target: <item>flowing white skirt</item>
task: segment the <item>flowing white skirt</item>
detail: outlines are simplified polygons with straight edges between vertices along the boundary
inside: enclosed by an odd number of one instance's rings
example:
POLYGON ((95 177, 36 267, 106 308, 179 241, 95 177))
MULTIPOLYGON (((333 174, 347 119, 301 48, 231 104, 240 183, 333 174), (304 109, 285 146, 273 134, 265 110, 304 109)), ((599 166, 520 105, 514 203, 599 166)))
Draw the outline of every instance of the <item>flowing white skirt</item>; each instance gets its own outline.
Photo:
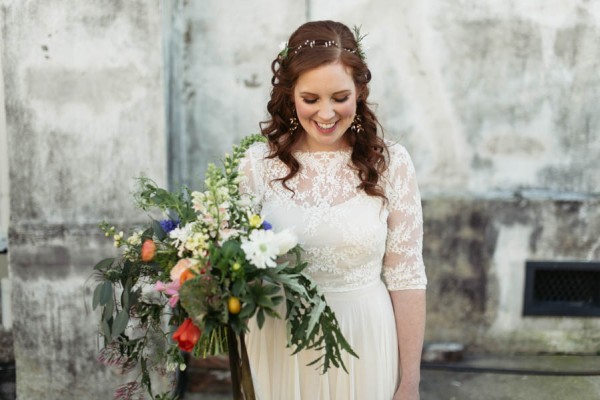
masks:
POLYGON ((249 356, 257 398, 261 400, 391 400, 398 383, 398 349, 394 315, 389 293, 381 281, 376 284, 350 291, 324 293, 327 302, 335 313, 343 334, 359 357, 358 359, 345 353, 344 360, 348 373, 341 368, 332 367, 324 375, 313 366, 305 366, 317 357, 317 352, 305 351, 290 357, 291 349, 287 348, 286 325, 285 321, 268 317, 262 329, 258 329, 255 321, 251 321, 247 342, 249 356))

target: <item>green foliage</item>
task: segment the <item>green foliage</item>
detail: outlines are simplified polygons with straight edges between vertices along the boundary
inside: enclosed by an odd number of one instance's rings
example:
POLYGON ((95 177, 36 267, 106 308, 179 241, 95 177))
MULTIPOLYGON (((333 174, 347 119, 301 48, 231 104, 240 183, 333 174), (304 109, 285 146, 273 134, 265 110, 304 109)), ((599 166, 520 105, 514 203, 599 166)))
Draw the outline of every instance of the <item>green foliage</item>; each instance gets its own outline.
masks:
POLYGON ((259 135, 252 135, 242 140, 239 146, 234 146, 232 155, 225 155, 222 168, 209 165, 206 175, 204 192, 192 191, 185 187, 173 193, 161 188, 147 177, 138 178, 139 190, 134 196, 141 210, 161 210, 168 220, 160 222, 151 218, 148 224, 127 237, 105 222, 100 227, 123 252, 121 257, 103 259, 94 266, 94 274, 100 279, 92 295, 92 307, 102 310, 97 331, 104 340, 104 351, 126 371, 138 367, 139 379, 121 390, 130 391, 142 388, 154 399, 170 399, 170 394, 154 394, 150 374, 166 369, 172 371, 186 364, 177 346, 171 339, 172 328, 180 327, 187 317, 202 331, 191 355, 197 357, 222 354, 229 350, 228 336, 234 334, 241 338, 248 330, 248 321, 255 317, 259 327, 263 326, 267 317, 287 319, 291 333, 289 342, 296 353, 304 349, 316 349, 323 353, 315 362, 325 371, 332 366, 343 366, 341 351, 355 355, 342 335, 334 315, 312 281, 303 271, 306 266, 301 259, 301 249, 297 246, 287 254, 295 256, 271 269, 251 264, 243 249, 244 239, 248 245, 251 232, 262 229, 260 216, 254 215, 250 204, 239 192, 240 177, 238 171, 240 161, 249 146, 265 139, 259 135), (286 306, 285 316, 278 313, 284 301, 286 306), (176 225, 177 230, 172 238, 168 232, 176 225), (180 285, 184 270, 188 274, 184 283, 180 285), (162 286, 161 293, 152 288, 157 284, 162 286), (167 290, 178 292, 179 302, 173 293, 167 290), (176 264, 178 272, 173 275, 176 264))

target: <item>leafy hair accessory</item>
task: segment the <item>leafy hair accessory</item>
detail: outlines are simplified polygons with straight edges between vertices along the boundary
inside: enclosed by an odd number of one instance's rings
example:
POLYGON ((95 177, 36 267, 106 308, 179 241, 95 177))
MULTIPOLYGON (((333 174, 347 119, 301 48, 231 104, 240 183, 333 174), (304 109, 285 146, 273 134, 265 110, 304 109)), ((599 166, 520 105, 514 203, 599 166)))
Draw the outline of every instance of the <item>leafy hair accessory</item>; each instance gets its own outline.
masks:
POLYGON ((281 42, 280 47, 281 51, 279 52, 278 57, 282 59, 286 59, 288 55, 288 53, 290 49, 288 45, 288 42, 281 42))
POLYGON ((366 59, 366 55, 363 48, 363 41, 368 34, 362 34, 361 31, 362 26, 353 25, 353 31, 357 45, 355 52, 360 58, 360 59, 364 61, 366 59))

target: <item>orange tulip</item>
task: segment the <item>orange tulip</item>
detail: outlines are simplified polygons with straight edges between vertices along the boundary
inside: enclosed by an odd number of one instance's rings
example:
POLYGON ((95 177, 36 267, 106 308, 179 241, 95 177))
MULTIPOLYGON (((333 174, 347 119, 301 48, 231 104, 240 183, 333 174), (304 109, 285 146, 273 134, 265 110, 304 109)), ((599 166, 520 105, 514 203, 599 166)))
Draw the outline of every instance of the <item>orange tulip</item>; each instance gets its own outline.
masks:
POLYGON ((172 337, 172 339, 178 342, 178 345, 181 350, 188 352, 192 351, 195 345, 199 339, 201 335, 201 330, 196 326, 192 322, 191 318, 187 318, 182 324, 175 332, 172 337))
POLYGON ((149 239, 147 239, 143 242, 141 250, 141 260, 144 262, 149 262, 153 260, 156 254, 156 245, 153 240, 149 239))
POLYGON ((196 275, 192 270, 188 268, 189 269, 184 270, 180 276, 180 283, 182 286, 184 282, 195 277, 196 275))

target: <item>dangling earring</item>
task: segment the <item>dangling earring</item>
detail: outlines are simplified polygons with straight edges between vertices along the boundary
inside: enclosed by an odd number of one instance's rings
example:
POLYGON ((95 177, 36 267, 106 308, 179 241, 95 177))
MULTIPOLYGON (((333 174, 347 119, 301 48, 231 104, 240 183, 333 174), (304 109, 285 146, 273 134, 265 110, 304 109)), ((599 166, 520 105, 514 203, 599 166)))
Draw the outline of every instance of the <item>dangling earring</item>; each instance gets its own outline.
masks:
POLYGON ((357 133, 357 134, 363 131, 365 131, 364 130, 361 124, 361 117, 357 114, 356 114, 353 121, 351 125, 351 128, 352 132, 357 133))
POLYGON ((298 121, 298 120, 295 115, 291 118, 290 119, 290 127, 289 134, 292 136, 297 129, 299 124, 298 121))

